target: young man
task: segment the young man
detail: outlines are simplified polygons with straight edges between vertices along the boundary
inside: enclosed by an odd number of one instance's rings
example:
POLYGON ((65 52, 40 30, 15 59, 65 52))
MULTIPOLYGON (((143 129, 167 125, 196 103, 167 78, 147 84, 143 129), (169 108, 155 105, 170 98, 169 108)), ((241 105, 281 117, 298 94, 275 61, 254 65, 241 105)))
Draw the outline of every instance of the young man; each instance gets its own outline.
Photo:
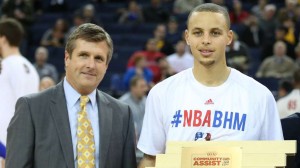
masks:
POLYGON ((204 4, 195 8, 190 14, 188 18, 188 27, 185 33, 187 43, 190 47, 194 58, 194 67, 183 71, 171 77, 156 85, 150 92, 147 98, 146 105, 146 109, 141 136, 139 140, 138 147, 145 155, 141 162, 139 167, 155 166, 155 155, 165 152, 166 142, 171 141, 234 140, 283 140, 281 125, 276 107, 276 103, 272 94, 268 89, 251 78, 232 68, 226 66, 225 49, 231 42, 233 37, 233 33, 230 29, 230 22, 228 13, 224 8, 214 4, 204 4))
POLYGON ((133 119, 130 108, 126 105, 106 94, 98 90, 97 87, 103 78, 105 74, 112 56, 113 48, 112 40, 105 30, 94 24, 87 23, 80 26, 70 34, 66 45, 65 60, 66 78, 56 86, 39 93, 20 98, 17 103, 15 114, 9 125, 8 132, 6 168, 27 167, 43 168, 46 167, 62 167, 79 168, 83 167, 106 168, 132 168, 136 166, 133 119))
POLYGON ((39 86, 39 77, 36 70, 30 62, 24 57, 20 54, 19 46, 23 37, 24 31, 22 25, 17 21, 13 19, 4 19, 0 21, 0 57, 1 63, 0 69, 2 69, 0 73, 0 121, 0 142, 6 145, 7 128, 12 117, 14 113, 15 105, 18 98, 27 94, 38 92, 39 86))

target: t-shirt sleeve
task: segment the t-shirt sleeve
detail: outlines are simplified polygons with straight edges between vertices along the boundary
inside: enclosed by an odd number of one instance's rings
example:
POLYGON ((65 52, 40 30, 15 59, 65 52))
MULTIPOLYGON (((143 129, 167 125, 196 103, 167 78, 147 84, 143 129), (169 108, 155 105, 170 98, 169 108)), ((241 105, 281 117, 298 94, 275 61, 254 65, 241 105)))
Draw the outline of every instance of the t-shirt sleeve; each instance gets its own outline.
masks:
POLYGON ((283 136, 280 118, 279 119, 279 114, 277 108, 276 102, 271 92, 269 92, 266 98, 265 113, 262 129, 261 140, 283 140, 283 136))
POLYGON ((155 156, 155 155, 159 154, 164 153, 165 149, 166 137, 166 135, 163 122, 163 113, 162 104, 163 104, 160 96, 159 95, 159 90, 156 89, 158 88, 153 88, 157 90, 152 89, 149 94, 147 98, 146 105, 145 114, 143 122, 143 125, 140 137, 137 148, 139 149, 146 154, 155 156))

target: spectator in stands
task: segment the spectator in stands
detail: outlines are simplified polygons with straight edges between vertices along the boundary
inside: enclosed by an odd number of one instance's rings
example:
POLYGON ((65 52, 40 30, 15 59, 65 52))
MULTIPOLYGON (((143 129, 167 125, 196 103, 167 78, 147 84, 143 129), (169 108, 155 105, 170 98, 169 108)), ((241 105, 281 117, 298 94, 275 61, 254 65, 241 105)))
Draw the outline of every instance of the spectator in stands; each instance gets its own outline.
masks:
POLYGON ((186 49, 186 45, 187 46, 185 41, 178 41, 176 45, 176 52, 170 55, 166 58, 169 64, 173 70, 177 73, 189 68, 193 67, 194 58, 193 57, 190 52, 186 52, 185 47, 186 49))
POLYGON ((300 67, 300 43, 298 43, 295 48, 295 50, 294 48, 296 60, 295 61, 298 67, 300 67))
POLYGON ((299 69, 295 71, 293 75, 293 79, 294 89, 286 96, 282 98, 277 101, 277 104, 279 115, 281 119, 286 117, 290 115, 300 111, 300 69, 299 69))
POLYGON ((284 42, 282 41, 277 41, 274 46, 273 51, 274 55, 270 57, 265 59, 260 66, 258 72, 256 73, 256 77, 266 77, 283 78, 287 78, 292 76, 294 71, 298 68, 297 67, 293 60, 289 57, 286 54, 286 46, 284 42))
POLYGON ((38 47, 35 52, 35 61, 34 66, 36 69, 39 75, 40 79, 47 76, 51 77, 55 82, 56 84, 58 81, 58 74, 57 70, 55 66, 49 63, 47 63, 48 57, 48 49, 44 47, 38 47))
POLYGON ((134 59, 139 55, 144 55, 146 58, 148 66, 146 67, 150 68, 153 74, 153 82, 155 83, 159 81, 160 79, 160 70, 156 62, 157 58, 163 57, 166 55, 160 52, 159 51, 157 47, 157 40, 153 38, 149 38, 151 39, 148 39, 146 44, 145 46, 145 50, 135 52, 130 58, 127 65, 128 68, 134 66, 134 59))
POLYGON ((155 29, 153 33, 154 35, 154 39, 158 40, 157 41, 157 46, 160 52, 165 53, 163 54, 168 55, 174 53, 174 48, 172 44, 167 40, 169 39, 166 39, 166 32, 167 34, 166 25, 164 24, 158 24, 155 29))
POLYGON ((136 24, 141 23, 145 20, 144 19, 141 8, 140 7, 137 3, 136 1, 130 1, 128 4, 128 9, 122 9, 118 11, 120 14, 120 16, 118 22, 121 23, 131 23, 136 24))
POLYGON ((243 73, 247 73, 247 71, 249 67, 249 62, 250 62, 248 46, 244 43, 240 41, 238 36, 234 31, 233 33, 233 39, 231 43, 232 44, 227 45, 226 48, 226 55, 227 65, 236 69, 243 73))
POLYGON ((287 28, 287 32, 284 38, 284 40, 293 46, 293 48, 291 49, 293 49, 296 42, 295 31, 295 24, 294 20, 291 19, 293 18, 285 18, 287 19, 283 20, 283 22, 282 22, 285 27, 287 28))
POLYGON ((169 12, 162 7, 161 0, 151 0, 151 2, 150 6, 143 8, 143 14, 145 21, 145 22, 160 23, 166 23, 168 21, 169 17, 169 12))
POLYGON ((278 16, 278 19, 281 24, 284 20, 285 20, 289 18, 293 20, 295 19, 296 14, 295 14, 296 12, 297 0, 285 0, 285 6, 281 8, 280 9, 277 16, 278 16))
POLYGON ((147 61, 145 56, 143 55, 136 55, 134 59, 134 66, 129 68, 125 73, 124 76, 124 85, 126 90, 128 90, 130 87, 130 83, 131 79, 135 76, 142 76, 146 81, 149 86, 152 85, 153 75, 152 71, 147 66, 147 61))
POLYGON ((43 36, 41 40, 41 45, 44 46, 62 47, 66 44, 65 43, 66 37, 65 36, 68 31, 68 25, 66 21, 64 19, 60 18, 56 20, 54 27, 51 28, 46 31, 43 36))
POLYGON ((25 29, 26 30, 27 30, 34 20, 34 12, 32 4, 30 0, 4 0, 2 6, 2 17, 6 17, 13 18, 17 19, 23 26, 25 29))
MULTIPOLYGON (((146 81, 143 77, 139 76, 134 76, 130 81, 130 91, 126 93, 118 99, 127 104, 128 104, 131 109, 131 110, 133 117, 134 127, 135 125, 136 144, 137 144, 140 134, 142 126, 145 110, 146 95, 149 89, 147 85, 146 81)), ((136 152, 137 162, 138 162, 142 159, 143 155, 143 154, 140 150, 136 148, 136 152)))
POLYGON ((258 24, 258 18, 254 15, 250 15, 246 21, 244 23, 244 29, 241 33, 242 35, 239 39, 244 42, 250 47, 254 48, 255 47, 261 47, 262 43, 263 45, 264 36, 263 31, 259 25, 258 24))
POLYGON ((80 10, 76 10, 78 11, 75 11, 73 18, 73 24, 68 31, 66 35, 67 38, 71 33, 72 32, 79 26, 84 23, 85 23, 85 20, 81 11, 80 10))
POLYGON ((173 12, 176 14, 182 14, 189 13, 194 7, 199 5, 205 2, 202 0, 175 0, 173 8, 173 12))
POLYGON ((210 2, 216 4, 225 8, 226 10, 227 8, 224 0, 210 0, 210 2))
POLYGON ((231 12, 229 13, 231 22, 233 24, 238 24, 242 23, 248 18, 249 14, 248 12, 242 9, 242 2, 238 0, 233 0, 233 8, 231 12))
POLYGON ((170 65, 165 57, 161 57, 156 60, 159 68, 160 69, 159 73, 160 71, 160 77, 159 79, 155 79, 155 83, 157 83, 164 80, 165 79, 175 74, 176 74, 176 73, 170 65))
POLYGON ((287 80, 281 80, 283 81, 279 81, 279 85, 277 98, 279 99, 284 97, 290 93, 293 89, 293 85, 291 81, 287 80))
POLYGON ((49 0, 47 1, 48 5, 47 3, 47 8, 46 10, 50 12, 64 12, 68 9, 67 8, 66 0, 49 0))
MULTIPOLYGON (((269 5, 266 5, 264 10, 263 17, 259 19, 259 26, 262 28, 264 36, 264 40, 263 43, 269 45, 267 44, 275 40, 274 35, 275 30, 278 24, 278 22, 275 16, 276 12, 276 6, 272 4, 267 4, 269 5)), ((271 48, 266 50, 262 55, 264 56, 262 57, 266 57, 272 54, 273 53, 266 53, 269 52, 267 51, 272 52, 272 47, 271 48)), ((265 45, 264 48, 266 48, 265 45)), ((270 45, 272 46, 274 45, 270 45)))
POLYGON ((299 39, 300 31, 300 5, 298 5, 296 6, 295 17, 295 21, 294 19, 295 27, 295 32, 294 34, 296 38, 296 43, 300 41, 299 39))
POLYGON ((258 18, 260 19, 263 18, 264 9, 267 4, 268 4, 268 0, 258 0, 258 3, 252 7, 251 11, 252 13, 253 14, 258 18))
POLYGON ((287 35, 288 29, 283 25, 279 25, 275 30, 275 39, 271 41, 268 41, 264 42, 262 53, 262 60, 263 60, 267 57, 271 55, 272 55, 272 51, 274 44, 278 41, 282 41, 284 42, 286 46, 286 50, 287 54, 290 58, 295 58, 294 55, 294 46, 292 44, 285 40, 285 36, 287 35))
POLYGON ((50 77, 48 76, 44 76, 46 77, 41 78, 39 87, 39 91, 42 91, 49 88, 53 86, 55 86, 56 82, 50 77))
POLYGON ((169 20, 167 26, 167 33, 165 38, 168 39, 169 42, 173 45, 175 45, 182 37, 181 38, 182 34, 183 33, 179 30, 178 26, 178 22, 176 18, 177 17, 171 16, 169 20))
POLYGON ((82 11, 82 13, 84 20, 85 23, 93 23, 98 25, 102 25, 101 21, 100 21, 98 16, 96 15, 95 8, 93 4, 85 4, 87 5, 83 6, 82 11))

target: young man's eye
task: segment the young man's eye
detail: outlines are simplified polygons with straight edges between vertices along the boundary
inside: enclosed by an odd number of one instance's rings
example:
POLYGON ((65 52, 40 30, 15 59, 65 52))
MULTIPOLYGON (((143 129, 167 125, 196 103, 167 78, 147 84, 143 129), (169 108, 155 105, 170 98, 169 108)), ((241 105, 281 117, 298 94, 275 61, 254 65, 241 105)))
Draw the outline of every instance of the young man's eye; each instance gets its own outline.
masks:
POLYGON ((198 36, 202 34, 201 32, 193 32, 194 35, 198 36))
POLYGON ((216 31, 212 32, 213 37, 214 36, 217 36, 221 34, 220 32, 216 31))

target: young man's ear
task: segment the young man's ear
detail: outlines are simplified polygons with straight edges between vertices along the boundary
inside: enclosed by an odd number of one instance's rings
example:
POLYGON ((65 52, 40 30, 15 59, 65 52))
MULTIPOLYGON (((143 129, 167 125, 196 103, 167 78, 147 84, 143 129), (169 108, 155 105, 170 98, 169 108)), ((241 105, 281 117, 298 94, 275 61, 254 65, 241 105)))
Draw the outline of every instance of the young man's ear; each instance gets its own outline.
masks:
POLYGON ((234 34, 232 30, 231 29, 228 33, 228 40, 227 45, 230 45, 234 37, 234 34))
POLYGON ((185 40, 187 45, 190 45, 188 35, 188 30, 186 28, 185 33, 185 40))

